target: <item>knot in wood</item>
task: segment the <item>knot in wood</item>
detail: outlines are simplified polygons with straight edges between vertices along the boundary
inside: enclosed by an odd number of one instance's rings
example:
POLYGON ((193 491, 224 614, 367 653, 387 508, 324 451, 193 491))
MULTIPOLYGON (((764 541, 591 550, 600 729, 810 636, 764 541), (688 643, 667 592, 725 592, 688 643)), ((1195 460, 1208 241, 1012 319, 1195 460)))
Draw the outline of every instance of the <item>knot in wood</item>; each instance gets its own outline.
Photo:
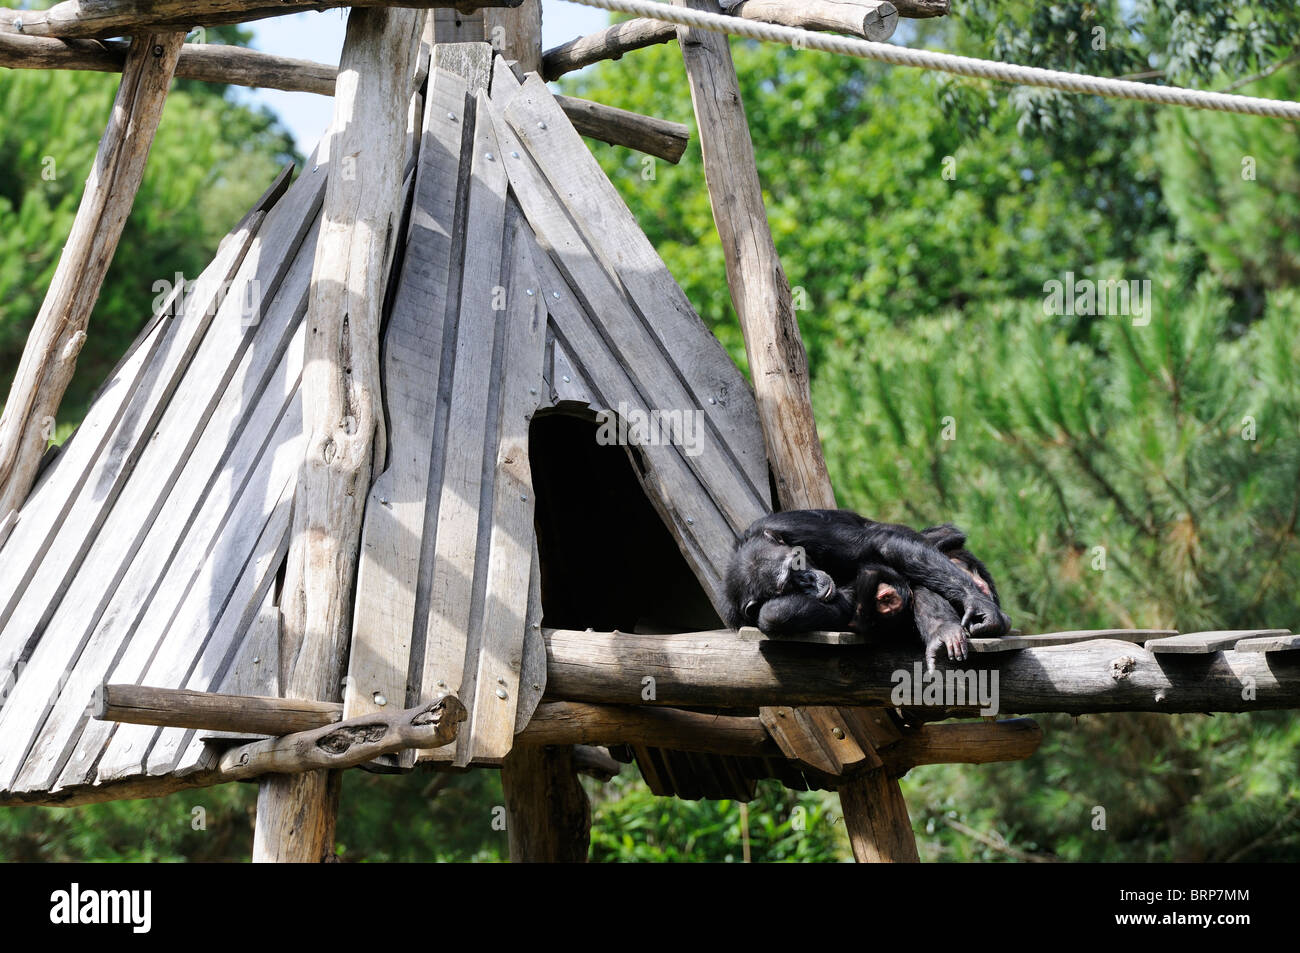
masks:
POLYGON ((347 752, 354 744, 375 743, 382 739, 387 729, 383 722, 365 725, 342 727, 324 736, 317 741, 317 747, 332 755, 340 755, 347 752))
POLYGON ((68 362, 74 360, 79 353, 87 339, 87 333, 83 330, 78 330, 71 335, 64 347, 61 356, 61 361, 68 362))
POLYGON ((1112 660, 1110 667, 1110 673, 1113 680, 1120 681, 1124 680, 1135 670, 1137 663, 1136 659, 1131 656, 1121 656, 1112 660))

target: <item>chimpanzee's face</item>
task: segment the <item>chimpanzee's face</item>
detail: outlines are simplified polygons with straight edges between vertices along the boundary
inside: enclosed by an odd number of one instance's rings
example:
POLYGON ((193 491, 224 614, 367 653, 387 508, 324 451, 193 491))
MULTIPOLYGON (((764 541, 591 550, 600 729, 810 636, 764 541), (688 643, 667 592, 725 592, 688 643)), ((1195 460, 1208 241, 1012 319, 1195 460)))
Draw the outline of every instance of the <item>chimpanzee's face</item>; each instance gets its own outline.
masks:
POLYGON ((788 545, 773 532, 767 531, 749 538, 742 543, 729 569, 727 579, 728 604, 738 610, 740 618, 731 620, 733 626, 756 624, 762 604, 776 596, 800 593, 827 603, 837 594, 834 582, 827 573, 810 565, 802 548, 788 545))

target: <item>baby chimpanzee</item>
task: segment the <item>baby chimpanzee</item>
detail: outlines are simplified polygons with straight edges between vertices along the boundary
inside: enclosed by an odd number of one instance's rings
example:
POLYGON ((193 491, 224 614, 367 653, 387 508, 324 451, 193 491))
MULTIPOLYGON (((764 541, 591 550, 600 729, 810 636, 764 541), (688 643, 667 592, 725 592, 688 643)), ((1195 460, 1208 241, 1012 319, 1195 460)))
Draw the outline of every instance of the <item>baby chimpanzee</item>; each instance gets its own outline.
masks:
POLYGON ((1010 620, 1002 613, 986 567, 963 548, 966 536, 950 524, 929 529, 926 536, 905 526, 874 522, 848 510, 801 510, 773 514, 756 521, 738 542, 726 575, 730 625, 756 624, 771 635, 822 628, 868 632, 905 612, 915 593, 926 592, 925 626, 917 623, 931 660, 940 643, 948 648, 949 658, 965 658, 967 631, 978 636, 1000 636, 1010 628, 1010 620), (962 606, 960 619, 950 604, 962 606), (946 625, 955 620, 956 633, 946 625))

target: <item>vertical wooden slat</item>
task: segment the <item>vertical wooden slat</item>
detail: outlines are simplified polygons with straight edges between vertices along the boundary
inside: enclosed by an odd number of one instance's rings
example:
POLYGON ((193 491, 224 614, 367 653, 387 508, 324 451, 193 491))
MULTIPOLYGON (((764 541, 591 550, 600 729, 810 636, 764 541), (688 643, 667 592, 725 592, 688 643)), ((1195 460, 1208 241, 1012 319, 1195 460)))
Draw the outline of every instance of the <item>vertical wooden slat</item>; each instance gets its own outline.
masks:
MULTIPOLYGON (((407 149, 406 110, 411 95, 423 16, 411 10, 353 9, 350 13, 335 95, 335 116, 327 141, 335 165, 327 185, 307 320, 307 342, 302 391, 306 448, 294 506, 293 534, 286 579, 283 640, 284 685, 287 696, 323 700, 338 699, 346 659, 360 530, 380 421, 379 338, 382 297, 387 278, 383 268, 402 205, 400 186, 407 149)), ((320 861, 331 852, 338 783, 325 771, 261 781, 253 853, 255 860, 320 861)))

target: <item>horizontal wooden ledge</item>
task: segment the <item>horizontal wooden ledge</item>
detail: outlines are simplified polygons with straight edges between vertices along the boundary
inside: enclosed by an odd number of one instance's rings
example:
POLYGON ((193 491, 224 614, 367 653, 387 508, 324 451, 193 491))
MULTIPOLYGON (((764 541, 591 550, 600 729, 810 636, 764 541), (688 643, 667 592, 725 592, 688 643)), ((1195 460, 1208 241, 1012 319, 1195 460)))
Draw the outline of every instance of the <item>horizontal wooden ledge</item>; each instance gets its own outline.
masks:
POLYGON ((364 0, 185 0, 64 0, 44 10, 17 10, 0 8, 0 33, 23 33, 31 36, 77 38, 101 38, 203 26, 222 25, 304 12, 318 11, 340 7, 381 7, 396 6, 420 9, 447 8, 470 10, 487 7, 519 7, 521 0, 364 0))

